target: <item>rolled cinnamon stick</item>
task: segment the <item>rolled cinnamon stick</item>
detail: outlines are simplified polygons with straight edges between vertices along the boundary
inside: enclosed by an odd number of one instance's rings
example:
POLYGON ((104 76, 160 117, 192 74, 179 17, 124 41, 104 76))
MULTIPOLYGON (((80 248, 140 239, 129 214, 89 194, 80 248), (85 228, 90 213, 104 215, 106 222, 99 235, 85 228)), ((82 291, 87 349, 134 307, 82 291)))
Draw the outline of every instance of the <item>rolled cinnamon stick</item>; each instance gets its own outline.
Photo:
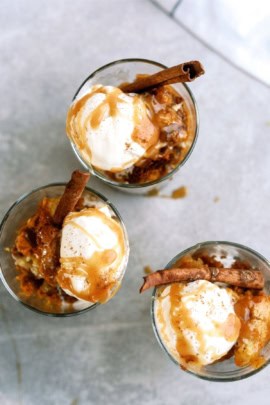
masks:
POLYGON ((262 289, 264 286, 264 276, 259 270, 250 269, 218 268, 209 268, 205 267, 203 268, 177 268, 173 269, 159 270, 144 277, 144 282, 140 290, 141 293, 152 287, 174 283, 174 282, 193 281, 201 279, 213 282, 220 282, 239 287, 253 289, 262 289))
POLYGON ((58 226, 62 225, 64 219, 69 212, 73 211, 82 194, 87 183, 90 177, 89 173, 77 170, 72 173, 71 180, 67 184, 64 192, 59 202, 53 217, 53 222, 58 226))
POLYGON ((118 87, 125 93, 135 93, 142 92, 161 85, 165 85, 182 82, 189 82, 194 80, 205 73, 204 69, 199 61, 190 61, 175 66, 170 68, 167 68, 155 74, 139 78, 132 83, 126 83, 118 87))

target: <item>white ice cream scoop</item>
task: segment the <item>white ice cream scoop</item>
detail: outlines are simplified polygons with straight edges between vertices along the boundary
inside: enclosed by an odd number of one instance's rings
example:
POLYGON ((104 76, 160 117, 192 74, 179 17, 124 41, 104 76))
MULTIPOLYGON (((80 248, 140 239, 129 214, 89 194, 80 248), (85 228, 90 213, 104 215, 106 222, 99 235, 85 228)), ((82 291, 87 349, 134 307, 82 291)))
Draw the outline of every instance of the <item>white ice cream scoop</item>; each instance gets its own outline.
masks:
POLYGON ((128 255, 128 251, 125 242, 125 237, 120 224, 112 217, 106 208, 86 208, 79 212, 73 212, 67 215, 64 222, 62 230, 60 253, 60 260, 61 266, 57 276, 58 285, 68 294, 74 296, 79 299, 92 302, 106 302, 116 291, 121 281, 128 255))
POLYGON ((204 280, 199 280, 185 284, 179 283, 172 284, 164 288, 160 295, 156 298, 155 307, 155 318, 158 331, 163 342, 168 351, 178 362, 184 366, 191 364, 195 366, 200 366, 210 364, 227 354, 232 347, 236 342, 239 335, 240 327, 240 321, 236 315, 234 309, 232 292, 228 289, 222 288, 215 284, 204 280))
POLYGON ((124 93, 118 88, 111 86, 94 85, 87 92, 78 99, 75 99, 68 112, 66 126, 67 134, 74 144, 77 150, 85 162, 96 169, 105 171, 118 172, 130 167, 134 164, 144 155, 146 151, 158 141, 158 130, 151 118, 151 112, 147 107, 140 95, 129 95, 124 93))

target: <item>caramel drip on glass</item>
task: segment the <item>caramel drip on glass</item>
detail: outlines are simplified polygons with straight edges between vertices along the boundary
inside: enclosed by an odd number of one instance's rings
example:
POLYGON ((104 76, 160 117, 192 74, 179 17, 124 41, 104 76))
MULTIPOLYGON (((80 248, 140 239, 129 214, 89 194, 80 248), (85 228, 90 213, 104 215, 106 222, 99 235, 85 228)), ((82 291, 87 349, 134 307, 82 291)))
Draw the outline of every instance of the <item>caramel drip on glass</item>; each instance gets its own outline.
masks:
MULTIPOLYGON (((165 336, 167 340, 168 338, 166 331, 166 325, 165 318, 163 312, 162 306, 161 303, 158 307, 157 314, 156 312, 157 317, 160 327, 160 332, 161 336, 165 336)), ((165 300, 168 296, 169 295, 163 296, 159 295, 159 300, 165 300)), ((159 290, 165 290, 161 286, 159 290)))

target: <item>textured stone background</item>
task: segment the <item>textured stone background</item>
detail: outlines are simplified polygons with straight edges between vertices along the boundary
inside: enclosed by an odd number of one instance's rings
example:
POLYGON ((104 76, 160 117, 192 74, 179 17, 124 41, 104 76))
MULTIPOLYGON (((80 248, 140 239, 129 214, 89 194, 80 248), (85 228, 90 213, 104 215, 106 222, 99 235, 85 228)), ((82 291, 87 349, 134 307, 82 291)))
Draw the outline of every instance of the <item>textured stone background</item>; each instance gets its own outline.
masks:
POLYGON ((52 319, 37 315, 15 303, 1 284, 0 291, 0 405, 23 404, 118 404, 180 405, 193 404, 256 404, 265 405, 269 403, 269 372, 267 368, 249 379, 229 384, 204 382, 182 372, 163 354, 156 341, 150 323, 150 292, 140 297, 138 291, 144 266, 149 264, 154 268, 162 267, 178 252, 200 241, 220 239, 238 242, 254 248, 269 258, 270 223, 270 181, 269 177, 270 131, 269 89, 248 77, 224 61, 179 26, 152 3, 146 0, 60 0, 56 1, 48 0, 2 0, 0 16, 0 99, 0 148, 1 158, 0 182, 1 216, 21 194, 46 183, 68 180, 71 171, 79 166, 65 135, 65 115, 74 92, 85 77, 96 68, 110 61, 127 57, 143 57, 159 61, 168 65, 195 58, 202 61, 208 71, 205 76, 191 85, 199 106, 201 121, 199 140, 191 158, 166 189, 166 193, 182 185, 188 186, 189 196, 181 200, 129 196, 115 191, 96 180, 91 180, 91 185, 111 199, 122 215, 128 229, 131 246, 130 262, 121 290, 111 302, 79 317, 64 319, 52 319), (220 201, 215 204, 214 197, 219 197, 220 201))

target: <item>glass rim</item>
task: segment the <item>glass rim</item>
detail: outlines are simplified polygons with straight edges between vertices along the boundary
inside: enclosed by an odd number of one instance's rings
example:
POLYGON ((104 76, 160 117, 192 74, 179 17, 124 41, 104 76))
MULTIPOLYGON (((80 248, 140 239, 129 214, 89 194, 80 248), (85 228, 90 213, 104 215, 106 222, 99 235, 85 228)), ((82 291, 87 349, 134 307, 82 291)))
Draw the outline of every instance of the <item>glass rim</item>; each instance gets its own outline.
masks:
MULTIPOLYGON (((111 186, 114 186, 120 188, 133 189, 137 189, 157 185, 162 182, 165 181, 171 177, 184 165, 191 155, 197 142, 199 130, 199 115, 197 103, 194 96, 192 92, 186 83, 178 83, 183 86, 187 92, 190 99, 194 108, 195 116, 195 126, 194 137, 191 145, 188 151, 183 160, 179 162, 175 168, 164 176, 156 180, 145 183, 122 183, 112 180, 105 176, 103 176, 101 172, 97 171, 94 167, 90 165, 81 157, 79 152, 71 139, 69 139, 73 150, 78 159, 85 169, 90 172, 98 178, 106 183, 111 186)), ((97 74, 110 67, 120 64, 136 62, 140 62, 151 65, 154 65, 163 69, 167 68, 167 66, 158 62, 149 59, 137 58, 128 58, 126 59, 122 59, 116 60, 104 65, 97 69, 88 76, 82 83, 79 87, 72 99, 72 103, 73 102, 84 85, 90 80, 97 74)))
MULTIPOLYGON (((60 313, 53 313, 45 311, 42 311, 22 301, 13 291, 10 287, 5 278, 2 271, 1 256, 0 254, 0 278, 2 282, 6 289, 9 293, 14 299, 25 307, 36 313, 47 316, 51 317, 55 317, 62 318, 75 316, 84 313, 93 309, 100 305, 100 303, 95 303, 88 307, 78 310, 74 312, 60 313)), ((67 183, 63 182, 58 182, 56 183, 52 183, 32 189, 32 190, 21 195, 9 208, 4 215, 1 221, 0 226, 0 239, 8 217, 15 207, 19 206, 21 202, 25 201, 29 197, 35 193, 44 189, 52 187, 66 186, 67 183)), ((122 279, 126 271, 127 266, 129 257, 129 243, 127 231, 125 225, 121 216, 119 212, 115 207, 110 201, 110 200, 98 192, 91 188, 86 186, 85 189, 98 197, 107 204, 108 204, 117 217, 118 219, 124 234, 125 243, 128 250, 127 258, 125 267, 121 276, 122 279)))
MULTIPOLYGON (((215 372, 217 376, 208 376, 196 373, 190 370, 186 369, 184 371, 200 379, 215 382, 230 382, 242 380, 256 374, 262 370, 270 364, 270 357, 263 365, 258 368, 252 369, 248 372, 244 374, 240 373, 251 366, 240 367, 237 371, 237 375, 231 376, 226 377, 226 374, 230 374, 233 372, 225 372, 223 371, 219 372, 215 372)), ((241 244, 235 242, 223 241, 208 241, 204 242, 198 243, 182 251, 175 256, 168 263, 163 269, 169 269, 171 265, 177 261, 178 259, 191 251, 207 246, 212 245, 219 245, 221 244, 233 247, 239 248, 247 252, 252 254, 261 260, 270 268, 270 262, 262 255, 253 249, 241 244)), ((162 349, 177 366, 180 366, 179 362, 175 359, 167 349, 163 342, 158 330, 155 317, 155 302, 157 291, 157 287, 155 287, 152 293, 151 298, 151 303, 150 312, 152 327, 156 338, 159 344, 162 349)))

